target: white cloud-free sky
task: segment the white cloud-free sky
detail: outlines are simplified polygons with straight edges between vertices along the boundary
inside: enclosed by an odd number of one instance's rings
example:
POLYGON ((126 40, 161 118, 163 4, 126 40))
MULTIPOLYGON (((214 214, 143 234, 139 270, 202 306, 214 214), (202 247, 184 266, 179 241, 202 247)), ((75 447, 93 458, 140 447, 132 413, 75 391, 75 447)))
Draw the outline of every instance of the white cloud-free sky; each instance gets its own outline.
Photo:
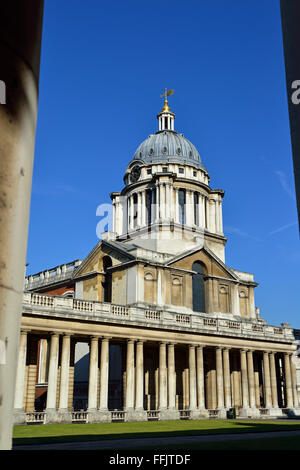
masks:
POLYGON ((122 190, 124 170, 141 141, 157 130, 156 115, 162 107, 160 96, 166 86, 176 91, 169 101, 171 109, 176 113, 175 130, 181 132, 196 146, 211 177, 211 187, 225 189, 223 209, 224 231, 227 237, 226 262, 231 268, 254 273, 259 286, 256 290, 256 305, 261 308, 262 317, 272 324, 290 322, 294 328, 299 328, 299 274, 300 254, 286 90, 279 3, 273 0, 187 1, 144 2, 132 1, 99 2, 95 0, 52 0, 45 3, 40 84, 40 93, 27 260, 30 264, 26 273, 34 273, 87 255, 98 241, 96 227, 99 219, 96 215, 97 205, 110 202, 109 192, 122 190))

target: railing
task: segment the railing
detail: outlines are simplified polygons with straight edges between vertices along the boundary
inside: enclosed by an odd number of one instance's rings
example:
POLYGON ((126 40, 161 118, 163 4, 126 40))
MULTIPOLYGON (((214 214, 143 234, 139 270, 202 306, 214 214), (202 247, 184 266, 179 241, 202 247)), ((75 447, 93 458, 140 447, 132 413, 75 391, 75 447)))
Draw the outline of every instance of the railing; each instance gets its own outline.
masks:
POLYGON ((160 416, 160 414, 159 410, 150 410, 148 411, 147 412, 147 419, 148 421, 155 420, 159 420, 160 416))
POLYGON ((161 313, 160 311, 150 310, 146 310, 145 313, 145 317, 146 319, 155 320, 160 320, 161 318, 161 313))
POLYGON ((216 327, 217 325, 217 320, 215 319, 204 318, 204 321, 203 322, 205 326, 209 326, 216 327))
POLYGON ((29 424, 41 423, 44 424, 45 420, 45 412, 27 412, 26 415, 26 423, 29 424))
POLYGON ((31 299, 31 303, 34 305, 39 305, 43 306, 52 307, 54 306, 54 300, 53 296, 48 296, 37 294, 32 294, 31 299))
POLYGON ((121 411, 117 410, 118 411, 112 411, 111 414, 111 421, 115 421, 124 422, 125 420, 126 413, 125 411, 121 411))
POLYGON ((252 325, 252 331, 257 332, 262 332, 264 331, 264 327, 260 325, 254 325, 256 324, 252 325))
POLYGON ((180 419, 184 419, 186 420, 191 418, 191 414, 190 410, 179 410, 180 414, 180 419))
POLYGON ((209 418, 218 418, 219 414, 219 410, 211 409, 209 411, 208 409, 209 418))
POLYGON ((86 411, 80 410, 82 411, 76 411, 72 412, 72 422, 87 422, 88 414, 88 412, 86 411))
POLYGON ((164 311, 153 309, 146 309, 139 307, 130 307, 103 302, 82 300, 82 299, 65 298, 61 296, 54 296, 35 293, 25 292, 23 299, 23 312, 28 307, 33 315, 37 309, 39 314, 45 312, 48 316, 51 311, 55 311, 56 316, 68 314, 71 315, 79 315, 84 314, 100 320, 104 318, 116 321, 119 319, 125 319, 131 322, 142 323, 146 323, 150 320, 155 326, 155 321, 158 322, 160 327, 164 326, 168 327, 172 326, 200 331, 218 332, 229 334, 232 332, 236 335, 272 338, 276 335, 276 340, 295 340, 293 330, 288 326, 277 327, 263 324, 259 324, 248 321, 238 321, 221 318, 210 317, 211 314, 193 312, 189 314, 180 313, 168 310, 164 311))
POLYGON ((75 299, 73 299, 73 308, 76 310, 87 312, 92 312, 93 310, 93 304, 92 302, 75 299))
POLYGON ((189 315, 177 314, 176 315, 176 322, 178 323, 185 324, 189 324, 190 322, 190 317, 189 315))
POLYGON ((113 315, 120 316, 128 316, 129 314, 129 308, 124 306, 112 305, 111 306, 111 312, 113 315))

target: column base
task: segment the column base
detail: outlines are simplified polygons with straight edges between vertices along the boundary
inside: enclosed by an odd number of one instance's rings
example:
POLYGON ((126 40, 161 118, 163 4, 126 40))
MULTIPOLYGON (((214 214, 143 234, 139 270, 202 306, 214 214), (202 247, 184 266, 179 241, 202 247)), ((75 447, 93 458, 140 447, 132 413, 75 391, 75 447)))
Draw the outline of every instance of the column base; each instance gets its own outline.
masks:
POLYGON ((125 421, 128 422, 147 421, 147 413, 145 410, 141 409, 136 409, 130 408, 132 409, 125 409, 126 413, 125 421))
POLYGON ((243 418, 247 418, 251 417, 251 408, 247 407, 248 408, 244 407, 240 409, 239 412, 238 416, 243 418))
POLYGON ((60 422, 58 416, 58 411, 55 409, 46 409, 45 412, 45 424, 55 424, 60 422))
POLYGON ((190 410, 190 419, 194 419, 195 420, 200 419, 209 418, 209 415, 208 410, 207 410, 203 408, 203 409, 190 410))
POLYGON ((107 422, 111 422, 111 412, 106 409, 104 410, 92 409, 88 409, 87 412, 87 423, 92 423, 107 422))
POLYGON ((252 407, 248 409, 249 417, 252 418, 258 418, 260 417, 260 413, 259 409, 255 407, 252 407))
POLYGON ((24 410, 22 409, 14 409, 13 416, 13 421, 14 425, 21 425, 26 424, 26 414, 24 410))
POLYGON ((164 409, 159 411, 159 417, 160 421, 171 420, 179 420, 180 418, 180 410, 164 409))
POLYGON ((227 417, 227 410, 224 408, 217 408, 218 412, 218 418, 221 419, 226 419, 227 417))
POLYGON ((59 409, 57 413, 57 422, 62 423, 60 424, 66 423, 64 424, 71 423, 72 423, 72 413, 67 409, 59 409))

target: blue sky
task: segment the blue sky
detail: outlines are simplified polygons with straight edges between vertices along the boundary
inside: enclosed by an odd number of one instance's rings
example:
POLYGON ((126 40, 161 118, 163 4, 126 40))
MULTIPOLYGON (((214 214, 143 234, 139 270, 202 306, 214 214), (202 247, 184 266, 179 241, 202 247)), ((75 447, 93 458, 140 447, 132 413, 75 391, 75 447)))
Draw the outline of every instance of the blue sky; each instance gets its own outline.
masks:
POLYGON ((226 264, 232 268, 254 273, 259 286, 255 290, 256 305, 261 308, 262 317, 272 324, 290 322, 294 328, 299 328, 299 276, 300 252, 285 80, 279 2, 275 0, 216 0, 212 2, 201 0, 150 2, 130 1, 100 2, 96 0, 47 0, 45 4, 42 47, 39 105, 27 257, 29 274, 86 256, 98 241, 96 208, 100 204, 110 202, 109 193, 122 189, 124 171, 139 144, 158 128, 156 117, 162 106, 160 95, 166 87, 176 91, 169 101, 171 109, 176 113, 175 130, 181 132, 196 146, 211 177, 210 187, 225 189, 223 208, 224 233, 229 238, 226 247, 226 264))

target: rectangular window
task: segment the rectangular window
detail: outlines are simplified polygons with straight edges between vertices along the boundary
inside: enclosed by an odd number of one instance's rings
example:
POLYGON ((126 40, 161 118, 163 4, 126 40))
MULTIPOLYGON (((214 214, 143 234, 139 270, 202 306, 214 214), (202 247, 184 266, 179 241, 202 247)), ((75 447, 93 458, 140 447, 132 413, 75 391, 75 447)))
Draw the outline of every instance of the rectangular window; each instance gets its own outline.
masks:
POLYGON ((183 168, 179 168, 179 173, 182 174, 184 173, 184 169, 183 168))
POLYGON ((194 224, 198 226, 199 226, 199 197, 198 193, 194 193, 194 224))
POLYGON ((147 174, 152 174, 152 169, 147 169, 147 174))
POLYGON ((178 194, 179 212, 179 222, 180 224, 184 224, 185 222, 185 190, 183 189, 179 189, 178 194))
POLYGON ((163 172, 167 172, 168 170, 168 168, 166 167, 164 167, 162 168, 163 172))

